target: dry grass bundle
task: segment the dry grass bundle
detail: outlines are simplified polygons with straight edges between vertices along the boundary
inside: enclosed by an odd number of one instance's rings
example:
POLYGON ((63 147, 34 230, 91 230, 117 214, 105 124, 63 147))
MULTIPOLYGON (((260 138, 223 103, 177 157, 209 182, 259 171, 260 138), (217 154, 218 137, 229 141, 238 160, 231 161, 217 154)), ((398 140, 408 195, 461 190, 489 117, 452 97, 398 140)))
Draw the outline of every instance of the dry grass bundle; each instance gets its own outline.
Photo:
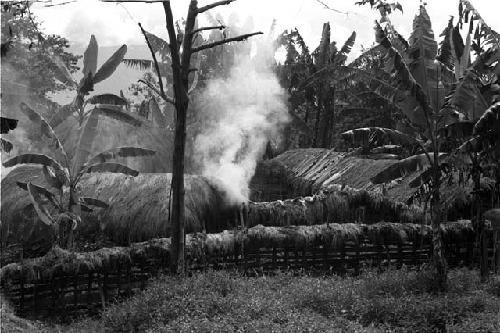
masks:
POLYGON ((425 238, 430 230, 427 226, 422 227, 421 225, 413 224, 397 224, 384 222, 366 226, 364 232, 367 238, 374 244, 402 244, 408 241, 417 241, 421 237, 425 238))
MULTIPOLYGON (((472 223, 468 220, 460 220, 456 222, 449 222, 441 224, 441 228, 443 237, 443 241, 446 243, 452 242, 469 242, 474 240, 474 235, 475 235, 472 223)), ((429 229, 429 234, 431 232, 429 229)))
POLYGON ((255 249, 259 248, 284 247, 301 249, 314 246, 322 245, 326 245, 332 248, 338 248, 348 241, 358 242, 362 234, 362 225, 349 223, 350 224, 326 224, 306 226, 268 227, 261 226, 261 225, 250 228, 243 239, 245 248, 251 248, 255 249))
POLYGON ((424 219, 424 212, 419 206, 409 206, 403 203, 392 200, 379 194, 363 190, 358 190, 347 187, 343 188, 333 185, 315 195, 271 202, 255 202, 249 204, 249 212, 247 226, 254 226, 260 224, 267 226, 306 225, 311 225, 325 223, 347 223, 356 221, 362 223, 376 223, 382 221, 405 223, 421 223, 424 219))
MULTIPOLYGON (((266 227, 260 225, 244 230, 234 232, 230 231, 214 234, 205 234, 201 233, 186 235, 186 253, 188 262, 199 261, 207 255, 225 256, 234 254, 242 244, 244 249, 277 248, 288 248, 303 249, 318 246, 326 246, 332 249, 340 249, 348 242, 358 242, 367 239, 376 244, 393 245, 401 244, 409 241, 419 243, 422 239, 430 243, 431 231, 430 226, 423 226, 415 224, 381 223, 370 225, 348 223, 346 224, 324 224, 308 226, 266 227)), ((104 269, 112 270, 119 265, 128 264, 140 264, 151 259, 162 260, 169 259, 170 244, 170 238, 163 238, 133 244, 129 247, 121 247, 105 248, 92 252, 79 253, 66 251, 56 247, 52 248, 45 256, 7 265, 0 269, 0 280, 5 284, 22 277, 26 283, 37 279, 49 279, 55 274, 63 274, 74 275, 80 272, 97 271, 104 269)), ((470 242, 475 238, 470 221, 448 222, 441 227, 445 243, 470 242)))

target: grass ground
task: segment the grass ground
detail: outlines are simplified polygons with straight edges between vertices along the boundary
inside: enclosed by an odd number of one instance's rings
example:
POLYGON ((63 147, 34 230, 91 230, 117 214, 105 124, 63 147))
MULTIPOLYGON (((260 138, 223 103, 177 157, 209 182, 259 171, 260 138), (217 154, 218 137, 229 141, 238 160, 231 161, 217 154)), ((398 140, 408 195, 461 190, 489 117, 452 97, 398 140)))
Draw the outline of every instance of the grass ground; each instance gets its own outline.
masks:
POLYGON ((173 277, 163 276, 151 283, 147 289, 122 303, 111 306, 95 318, 85 318, 68 326, 57 326, 45 327, 42 331, 57 332, 500 332, 500 276, 493 277, 488 283, 480 283, 477 272, 464 269, 450 271, 449 277, 449 290, 445 293, 435 293, 430 272, 423 270, 418 272, 402 269, 383 272, 368 271, 357 277, 314 277, 305 275, 297 276, 286 273, 262 277, 245 277, 233 272, 213 272, 201 273, 183 280, 173 277))

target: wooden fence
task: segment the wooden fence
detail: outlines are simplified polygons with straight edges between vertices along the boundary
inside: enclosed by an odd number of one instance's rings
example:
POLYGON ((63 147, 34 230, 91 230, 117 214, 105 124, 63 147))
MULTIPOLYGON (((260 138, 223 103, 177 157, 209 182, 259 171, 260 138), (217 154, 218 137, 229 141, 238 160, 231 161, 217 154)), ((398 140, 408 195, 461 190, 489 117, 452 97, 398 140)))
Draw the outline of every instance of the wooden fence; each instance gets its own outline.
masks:
MULTIPOLYGON (((50 317, 54 320, 63 321, 81 315, 94 314, 110 303, 129 296, 135 292, 144 288, 150 278, 168 270, 168 253, 157 251, 149 251, 147 258, 127 260, 114 260, 96 269, 85 267, 72 271, 55 270, 50 276, 37 276, 27 279, 25 273, 10 277, 2 282, 3 293, 10 301, 19 316, 30 318, 45 318, 50 317)), ((310 246, 288 246, 254 247, 236 243, 232 249, 223 253, 210 253, 206 251, 200 256, 188 261, 189 272, 193 272, 210 269, 234 269, 248 275, 271 274, 280 270, 305 270, 312 273, 358 274, 363 267, 400 267, 404 265, 413 266, 428 262, 432 254, 432 247, 428 239, 399 242, 376 243, 365 237, 355 241, 347 241, 338 246, 332 247, 327 243, 310 246)), ((445 245, 445 254, 451 267, 471 265, 473 261, 473 245, 471 237, 467 237, 454 242, 448 241, 445 245)))

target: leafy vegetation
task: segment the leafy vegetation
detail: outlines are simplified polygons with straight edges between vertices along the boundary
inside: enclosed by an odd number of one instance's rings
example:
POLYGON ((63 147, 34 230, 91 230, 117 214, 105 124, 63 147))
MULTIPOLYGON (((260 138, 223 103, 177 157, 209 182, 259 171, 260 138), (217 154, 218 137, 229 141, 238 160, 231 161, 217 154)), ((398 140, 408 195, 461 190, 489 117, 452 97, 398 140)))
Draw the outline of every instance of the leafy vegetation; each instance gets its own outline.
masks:
MULTIPOLYGON (((414 21, 414 29, 408 43, 404 42, 389 21, 386 7, 376 6, 381 12, 383 26, 376 22, 376 37, 385 65, 385 72, 391 76, 378 84, 388 86, 395 91, 406 91, 405 98, 396 99, 391 95, 390 101, 398 104, 404 117, 405 130, 409 135, 389 129, 366 128, 344 132, 344 136, 356 145, 371 148, 370 146, 380 144, 381 137, 389 143, 408 146, 410 143, 418 148, 415 155, 402 160, 372 178, 373 183, 384 183, 403 176, 411 171, 422 170, 421 175, 409 185, 419 188, 416 194, 425 196, 425 201, 431 202, 431 217, 434 228, 434 260, 437 273, 441 277, 443 289, 446 284, 446 265, 442 252, 442 242, 438 226, 442 221, 442 208, 440 190, 443 180, 450 172, 452 166, 451 159, 441 152, 446 151, 446 144, 454 143, 470 139, 472 126, 474 125, 475 140, 479 140, 481 129, 489 133, 496 127, 495 105, 487 111, 488 104, 496 100, 495 96, 491 97, 489 102, 483 94, 485 84, 475 75, 489 75, 489 80, 498 80, 489 59, 500 50, 495 46, 479 54, 473 64, 469 66, 474 19, 479 20, 476 30, 481 30, 487 40, 496 39, 497 35, 489 29, 484 29, 485 23, 467 1, 461 1, 459 8, 460 23, 453 27, 453 18, 443 33, 444 39, 439 50, 434 38, 430 20, 424 5, 420 5, 420 11, 414 21), (470 12, 476 13, 470 19, 470 24, 465 45, 460 35, 460 27, 463 19, 468 24, 470 12), (492 126, 487 129, 481 125, 485 122, 480 120, 475 124, 469 120, 476 121, 476 114, 484 114, 485 119, 491 119, 492 126), (468 10, 464 13, 463 9, 464 2, 468 10)), ((472 169, 476 174, 475 189, 479 191, 479 175, 481 164, 476 156, 472 156, 472 169)), ((488 141, 495 148, 498 136, 488 141)), ((480 213, 478 206, 478 217, 476 223, 479 227, 480 213)), ((456 162, 456 153, 452 157, 456 162)), ((481 44, 479 36, 477 44, 481 44)))
POLYGON ((107 106, 100 108, 111 116, 111 112, 116 117, 120 117, 129 121, 133 119, 133 115, 125 116, 124 111, 116 112, 112 110, 118 109, 109 106, 116 106, 120 109, 128 104, 126 100, 120 96, 109 94, 97 95, 85 100, 85 97, 94 89, 94 85, 106 79, 111 76, 121 62, 127 51, 127 46, 123 45, 97 70, 98 45, 94 35, 91 35, 90 41, 84 53, 83 60, 83 67, 82 71, 83 77, 77 87, 77 95, 71 104, 60 107, 58 111, 51 117, 50 122, 51 127, 55 128, 73 114, 77 113, 79 123, 80 127, 93 110, 85 110, 87 104, 96 105, 103 104, 107 106))
POLYGON ((81 131, 77 149, 72 159, 69 157, 59 139, 50 125, 43 117, 23 102, 19 109, 41 129, 41 138, 48 138, 49 144, 58 160, 46 155, 29 153, 16 156, 4 162, 3 167, 11 167, 22 164, 36 164, 42 166, 44 175, 47 182, 56 192, 55 194, 46 188, 30 183, 17 183, 20 187, 28 192, 33 206, 40 220, 53 228, 59 246, 66 248, 71 246, 73 239, 73 231, 81 220, 81 211, 92 211, 91 206, 106 208, 108 204, 94 198, 81 197, 78 190, 78 185, 84 174, 88 173, 103 172, 121 173, 132 176, 137 176, 138 172, 123 165, 111 162, 117 157, 130 157, 151 155, 156 152, 147 149, 128 147, 116 148, 99 154, 95 156, 90 156, 90 152, 98 125, 100 115, 117 117, 126 119, 116 109, 96 108, 91 110, 81 131))
POLYGON ((47 35, 41 31, 41 25, 30 10, 32 4, 24 1, 2 2, 1 13, 2 69, 2 76, 9 77, 15 72, 18 80, 28 82, 33 93, 39 97, 44 98, 47 93, 61 91, 73 87, 71 76, 78 69, 77 64, 79 57, 68 51, 70 41, 58 35, 47 35))

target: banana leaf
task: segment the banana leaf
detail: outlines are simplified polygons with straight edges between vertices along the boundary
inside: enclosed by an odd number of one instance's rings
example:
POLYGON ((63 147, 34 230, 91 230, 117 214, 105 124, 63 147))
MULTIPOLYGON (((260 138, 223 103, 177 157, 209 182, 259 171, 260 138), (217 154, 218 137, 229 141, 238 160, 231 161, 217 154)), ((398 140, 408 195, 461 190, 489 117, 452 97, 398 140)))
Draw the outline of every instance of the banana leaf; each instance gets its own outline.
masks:
POLYGON ((89 197, 82 197, 81 200, 85 205, 89 205, 98 207, 103 208, 108 208, 109 206, 107 203, 98 199, 93 198, 89 197))
POLYGON ((152 116, 152 120, 155 125, 162 128, 166 127, 167 123, 165 116, 163 114, 154 98, 152 98, 149 102, 149 112, 152 116))
POLYGON ((0 117, 1 125, 0 135, 1 134, 6 134, 10 131, 15 129, 17 127, 18 121, 17 119, 13 119, 4 117, 0 117))
POLYGON ((112 163, 104 162, 106 163, 102 163, 93 165, 86 167, 83 171, 86 173, 102 173, 106 172, 115 173, 120 173, 131 176, 136 177, 139 173, 139 172, 128 167, 124 165, 116 163, 112 163))
MULTIPOLYGON (((32 183, 29 183, 32 187, 36 189, 37 193, 38 193, 48 199, 54 206, 59 208, 60 206, 59 202, 57 200, 56 195, 51 192, 45 188, 41 186, 36 185, 32 183)), ((22 182, 17 181, 16 184, 22 189, 26 191, 28 191, 28 183, 22 182)))
POLYGON ((22 154, 14 157, 4 162, 3 165, 5 167, 12 167, 21 164, 36 164, 53 168, 55 171, 57 176, 63 184, 69 184, 69 176, 66 171, 57 161, 50 157, 46 155, 42 154, 30 154, 22 154))
POLYGON ((56 113, 52 117, 49 122, 49 124, 52 128, 56 128, 58 125, 65 121, 68 117, 72 115, 74 111, 73 104, 74 103, 71 103, 60 107, 56 113))
POLYGON ((126 106, 128 103, 125 99, 119 96, 112 94, 99 94, 101 95, 96 95, 91 97, 88 101, 89 104, 100 104, 119 105, 126 106))
POLYGON ((92 147, 97 130, 99 120, 98 116, 100 115, 96 112, 96 108, 90 112, 90 113, 86 120, 85 124, 80 134, 77 146, 76 151, 75 157, 73 161, 72 171, 72 175, 76 175, 81 169, 86 162, 92 151, 92 147))
POLYGON ((82 73, 83 71, 84 76, 86 76, 90 73, 92 73, 92 75, 95 75, 97 70, 98 52, 98 45, 94 35, 91 35, 90 41, 87 48, 84 53, 83 62, 83 68, 82 73))
POLYGON ((127 45, 122 45, 105 63, 101 66, 93 78, 93 83, 95 84, 100 82, 106 79, 113 74, 113 73, 122 61, 122 60, 125 55, 127 51, 127 45))
POLYGON ((48 137, 50 141, 50 144, 54 146, 53 148, 57 150, 62 156, 65 161, 69 160, 68 159, 67 155, 59 139, 55 133, 53 129, 45 119, 38 113, 29 107, 25 102, 20 103, 20 108, 21 112, 27 116, 29 120, 36 124, 40 126, 42 136, 48 137))
POLYGON ((114 159, 121 158, 133 157, 146 156, 151 156, 157 153, 153 150, 143 148, 131 147, 120 147, 114 148, 100 153, 89 159, 86 165, 91 165, 100 163, 104 163, 114 159))
POLYGON ((0 138, 1 146, 1 151, 8 153, 13 149, 13 144, 9 141, 2 138, 0 138))
POLYGON ((389 167, 374 176, 371 180, 373 184, 380 184, 388 182, 398 178, 403 177, 408 174, 421 170, 430 165, 428 158, 425 154, 420 154, 418 155, 414 155, 409 157, 389 166, 389 167))
POLYGON ((497 137, 497 140, 500 140, 500 102, 498 102, 487 109, 484 113, 474 126, 473 131, 473 135, 486 135, 490 131, 494 131, 493 135, 497 137))
POLYGON ((49 211, 45 205, 42 195, 43 191, 39 191, 39 187, 35 187, 32 183, 28 183, 27 188, 31 201, 38 216, 42 222, 50 226, 54 225, 54 220, 49 211))

